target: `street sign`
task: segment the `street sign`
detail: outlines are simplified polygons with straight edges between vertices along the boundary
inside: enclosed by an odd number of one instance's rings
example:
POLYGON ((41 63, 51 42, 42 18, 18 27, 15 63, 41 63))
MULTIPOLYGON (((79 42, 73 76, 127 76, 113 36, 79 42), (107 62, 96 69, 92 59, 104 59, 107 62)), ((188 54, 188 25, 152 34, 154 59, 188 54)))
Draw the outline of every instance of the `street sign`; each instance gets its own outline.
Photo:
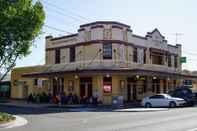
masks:
POLYGON ((187 61, 186 57, 181 57, 181 61, 180 59, 181 63, 186 63, 187 61))

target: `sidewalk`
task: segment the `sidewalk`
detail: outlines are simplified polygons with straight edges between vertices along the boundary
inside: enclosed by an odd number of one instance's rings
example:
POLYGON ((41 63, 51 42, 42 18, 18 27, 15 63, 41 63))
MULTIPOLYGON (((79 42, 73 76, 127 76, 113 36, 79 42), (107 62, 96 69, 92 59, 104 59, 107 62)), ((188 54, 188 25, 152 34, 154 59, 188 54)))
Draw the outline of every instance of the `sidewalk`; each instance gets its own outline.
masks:
POLYGON ((85 112, 89 111, 98 112, 112 112, 110 111, 119 112, 137 112, 154 111, 168 110, 168 108, 149 108, 142 108, 139 103, 127 103, 122 106, 112 105, 100 105, 96 106, 92 105, 85 105, 81 104, 73 105, 59 105, 55 104, 41 103, 40 104, 34 103, 29 103, 25 101, 13 100, 9 100, 9 101, 4 103, 0 103, 0 106, 18 107, 21 108, 40 108, 57 109, 62 109, 69 112, 85 112))
MULTIPOLYGON (((70 104, 63 105, 59 104, 43 103, 30 103, 26 101, 18 100, 8 100, 5 102, 0 102, 0 106, 8 106, 12 107, 31 108, 66 108, 64 109, 69 108, 94 108, 96 107, 92 105, 78 104, 72 104, 68 105, 70 104)), ((97 106, 100 107, 101 107, 101 105, 97 106)), ((103 104, 102 106, 104 106, 103 104)))
POLYGON ((55 105, 53 104, 45 104, 41 103, 43 104, 31 103, 26 102, 28 101, 16 100, 9 100, 6 102, 0 103, 0 105, 5 106, 18 107, 22 107, 20 108, 24 107, 29 108, 27 107, 32 108, 46 108, 44 107, 55 105))
POLYGON ((39 108, 80 108, 84 107, 95 108, 95 107, 99 108, 103 107, 108 108, 135 108, 140 107, 139 103, 127 103, 123 105, 125 106, 109 105, 100 105, 96 106, 88 104, 87 105, 85 104, 73 104, 67 105, 69 104, 63 105, 59 104, 43 103, 30 103, 24 100, 25 101, 21 100, 8 100, 5 102, 0 102, 0 105, 8 106, 23 107, 39 108))

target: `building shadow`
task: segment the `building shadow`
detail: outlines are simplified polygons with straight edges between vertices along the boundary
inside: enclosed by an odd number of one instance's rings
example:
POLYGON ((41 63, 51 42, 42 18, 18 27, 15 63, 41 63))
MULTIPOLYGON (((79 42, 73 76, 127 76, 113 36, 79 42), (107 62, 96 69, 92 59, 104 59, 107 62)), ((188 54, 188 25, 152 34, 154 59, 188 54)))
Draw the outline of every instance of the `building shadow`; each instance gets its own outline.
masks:
POLYGON ((58 108, 40 108, 28 107, 24 107, 10 106, 4 105, 2 106, 1 104, 0 108, 0 112, 5 112, 16 115, 35 115, 44 114, 57 113, 68 112, 68 109, 58 108))

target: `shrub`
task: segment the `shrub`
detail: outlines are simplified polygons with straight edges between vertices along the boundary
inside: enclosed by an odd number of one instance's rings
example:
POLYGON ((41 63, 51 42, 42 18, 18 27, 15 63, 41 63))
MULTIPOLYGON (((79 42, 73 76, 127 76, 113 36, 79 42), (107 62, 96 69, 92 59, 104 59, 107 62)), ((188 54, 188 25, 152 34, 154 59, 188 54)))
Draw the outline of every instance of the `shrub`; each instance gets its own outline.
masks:
POLYGON ((9 122, 15 120, 15 117, 7 113, 4 113, 0 112, 0 123, 4 123, 9 122))

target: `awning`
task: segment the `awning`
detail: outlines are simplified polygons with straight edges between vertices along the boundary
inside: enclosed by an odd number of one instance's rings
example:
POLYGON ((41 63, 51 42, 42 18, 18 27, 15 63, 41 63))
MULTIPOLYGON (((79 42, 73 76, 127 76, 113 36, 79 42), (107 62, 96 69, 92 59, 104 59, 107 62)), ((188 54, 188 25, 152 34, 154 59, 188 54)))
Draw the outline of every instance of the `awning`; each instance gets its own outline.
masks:
POLYGON ((98 75, 104 75, 108 74, 112 75, 112 74, 128 76, 138 75, 147 76, 154 76, 162 78, 162 77, 166 78, 181 79, 190 79, 197 78, 197 75, 185 74, 181 72, 182 73, 171 72, 157 71, 153 70, 137 69, 126 69, 122 68, 124 69, 85 69, 79 70, 81 69, 74 70, 60 71, 44 72, 26 73, 21 76, 25 77, 29 77, 29 78, 33 77, 37 78, 42 77, 47 77, 64 76, 68 74, 71 75, 87 76, 98 75))

